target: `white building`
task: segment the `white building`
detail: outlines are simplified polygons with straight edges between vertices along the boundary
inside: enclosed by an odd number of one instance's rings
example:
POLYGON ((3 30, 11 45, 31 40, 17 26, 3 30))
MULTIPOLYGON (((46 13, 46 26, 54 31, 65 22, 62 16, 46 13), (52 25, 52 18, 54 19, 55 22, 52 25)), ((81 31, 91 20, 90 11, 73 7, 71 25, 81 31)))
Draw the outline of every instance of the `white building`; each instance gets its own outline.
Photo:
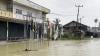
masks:
POLYGON ((31 24, 30 26, 30 21, 36 22, 38 24, 42 24, 46 19, 46 13, 47 15, 50 11, 50 10, 33 2, 29 0, 0 0, 0 40, 4 40, 8 39, 6 40, 11 39, 22 39, 25 35, 25 31, 26 31, 25 29, 26 25, 25 26, 26 22, 27 19, 29 23, 28 27, 28 31, 29 31, 28 35, 30 35, 30 31, 31 29, 30 28, 31 24))
POLYGON ((100 32, 100 27, 92 27, 91 29, 90 27, 90 32, 94 32, 95 33, 100 32))

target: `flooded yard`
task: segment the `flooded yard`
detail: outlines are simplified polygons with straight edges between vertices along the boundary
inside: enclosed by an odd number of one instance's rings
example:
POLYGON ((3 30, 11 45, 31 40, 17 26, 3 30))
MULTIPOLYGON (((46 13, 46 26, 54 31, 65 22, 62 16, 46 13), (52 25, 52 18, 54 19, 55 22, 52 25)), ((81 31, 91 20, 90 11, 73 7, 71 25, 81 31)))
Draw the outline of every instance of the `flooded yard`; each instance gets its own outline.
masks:
POLYGON ((51 41, 47 42, 49 41, 32 40, 29 41, 29 43, 27 42, 29 44, 26 44, 26 41, 16 42, 10 42, 2 44, 0 44, 0 56, 100 56, 100 39, 91 39, 89 40, 65 40, 51 41), (23 51, 27 48, 31 50, 32 51, 25 52, 27 51, 23 51))

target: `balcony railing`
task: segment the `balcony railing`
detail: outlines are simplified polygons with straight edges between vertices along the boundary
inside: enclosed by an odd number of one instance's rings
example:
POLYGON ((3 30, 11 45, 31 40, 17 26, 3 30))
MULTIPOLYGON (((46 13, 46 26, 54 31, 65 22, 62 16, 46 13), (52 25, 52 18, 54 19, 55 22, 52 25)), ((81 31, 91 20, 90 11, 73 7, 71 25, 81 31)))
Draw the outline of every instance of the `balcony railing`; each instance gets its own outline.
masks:
POLYGON ((13 18, 13 13, 5 10, 0 10, 0 17, 5 18, 13 18))

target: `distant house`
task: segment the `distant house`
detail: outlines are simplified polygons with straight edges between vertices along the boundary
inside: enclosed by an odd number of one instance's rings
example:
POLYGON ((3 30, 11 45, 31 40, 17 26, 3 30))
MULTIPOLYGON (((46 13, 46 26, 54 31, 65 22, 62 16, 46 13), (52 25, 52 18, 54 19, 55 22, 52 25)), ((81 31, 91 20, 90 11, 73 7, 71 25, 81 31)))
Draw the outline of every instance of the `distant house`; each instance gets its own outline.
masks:
POLYGON ((90 32, 100 32, 100 27, 92 27, 91 29, 90 27, 90 32))
POLYGON ((96 35, 96 37, 100 37, 100 27, 91 27, 89 31, 93 33, 93 35, 96 35))
POLYGON ((78 32, 76 31, 84 32, 88 31, 89 26, 83 24, 75 21, 73 21, 69 22, 68 24, 66 24, 63 26, 64 32, 78 32))
POLYGON ((73 21, 69 22, 69 23, 64 25, 63 28, 64 33, 71 33, 80 34, 84 33, 86 35, 84 36, 88 36, 91 37, 89 36, 99 37, 100 35, 100 27, 92 27, 92 28, 88 26, 81 23, 74 21, 73 21))

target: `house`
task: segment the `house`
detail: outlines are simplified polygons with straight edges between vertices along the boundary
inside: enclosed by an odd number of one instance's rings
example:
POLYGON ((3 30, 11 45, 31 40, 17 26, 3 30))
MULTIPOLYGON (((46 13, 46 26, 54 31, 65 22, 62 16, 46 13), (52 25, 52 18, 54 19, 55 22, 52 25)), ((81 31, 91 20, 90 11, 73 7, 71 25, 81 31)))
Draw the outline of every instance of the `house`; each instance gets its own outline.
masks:
POLYGON ((100 37, 100 27, 91 27, 89 31, 93 33, 93 35, 96 35, 93 37, 100 37))
POLYGON ((64 32, 71 32, 80 31, 84 31, 84 32, 88 31, 89 26, 88 28, 88 26, 81 23, 74 21, 73 21, 69 22, 69 23, 64 25, 63 28, 64 28, 64 32))
POLYGON ((100 27, 91 27, 90 30, 90 32, 100 32, 100 27))
POLYGON ((99 37, 100 35, 100 28, 98 27, 90 27, 81 23, 74 21, 73 21, 69 22, 69 23, 64 25, 63 28, 64 33, 72 33, 80 35, 83 33, 84 33, 84 36, 92 37, 90 36, 99 37))
POLYGON ((31 29, 31 22, 33 22, 32 24, 36 26, 37 30, 38 33, 40 31, 38 27, 40 27, 42 23, 43 26, 43 23, 46 19, 46 13, 47 15, 50 11, 50 10, 33 2, 29 0, 0 0, 0 40, 10 40, 21 39, 25 38, 26 34, 29 35, 26 37, 31 37, 33 36, 32 32, 33 34, 33 29, 31 29), (27 26, 26 28, 26 24, 27 22, 27 26), (27 27, 27 31, 26 29, 27 27))

